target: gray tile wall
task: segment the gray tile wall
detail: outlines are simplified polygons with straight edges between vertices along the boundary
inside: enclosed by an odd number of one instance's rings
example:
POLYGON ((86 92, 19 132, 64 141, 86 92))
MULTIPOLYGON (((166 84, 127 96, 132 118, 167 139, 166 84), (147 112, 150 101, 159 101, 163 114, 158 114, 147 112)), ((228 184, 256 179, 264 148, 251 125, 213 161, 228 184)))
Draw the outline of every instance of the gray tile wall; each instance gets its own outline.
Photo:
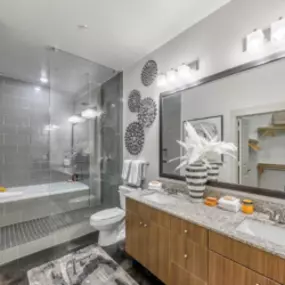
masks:
POLYGON ((44 127, 49 124, 50 119, 49 112, 49 91, 43 89, 39 92, 36 92, 33 85, 10 79, 0 77, 0 184, 6 187, 12 187, 37 184, 66 180, 66 176, 50 171, 49 166, 49 133, 44 131, 44 127))
POLYGON ((122 99, 122 85, 123 83, 122 72, 103 84, 101 88, 100 101, 101 108, 104 112, 104 116, 99 123, 101 123, 100 128, 101 132, 100 136, 101 140, 101 155, 104 161, 101 165, 101 192, 103 205, 108 207, 120 206, 118 188, 121 183, 122 159, 123 148, 122 143, 123 130, 122 129, 122 116, 123 112, 122 99))

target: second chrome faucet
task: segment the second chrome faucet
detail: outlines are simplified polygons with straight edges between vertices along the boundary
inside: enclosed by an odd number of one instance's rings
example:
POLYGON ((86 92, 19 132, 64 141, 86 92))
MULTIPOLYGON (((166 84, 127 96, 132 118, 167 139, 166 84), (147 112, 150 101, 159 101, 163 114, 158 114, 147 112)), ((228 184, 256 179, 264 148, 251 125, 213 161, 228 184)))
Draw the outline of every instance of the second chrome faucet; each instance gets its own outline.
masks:
POLYGON ((269 214, 269 218, 270 220, 281 224, 285 224, 285 210, 279 209, 275 210, 267 209, 264 211, 264 213, 269 214))

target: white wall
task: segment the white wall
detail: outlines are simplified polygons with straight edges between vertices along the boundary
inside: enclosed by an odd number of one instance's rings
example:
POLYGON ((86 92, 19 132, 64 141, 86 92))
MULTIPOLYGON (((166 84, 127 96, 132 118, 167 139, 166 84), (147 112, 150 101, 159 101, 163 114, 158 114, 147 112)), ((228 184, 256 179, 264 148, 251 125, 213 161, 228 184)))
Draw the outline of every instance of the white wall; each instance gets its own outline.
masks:
MULTIPOLYGON (((233 1, 174 39, 134 65, 124 70, 124 106, 123 129, 125 130, 129 123, 136 120, 136 114, 131 113, 128 109, 127 100, 129 93, 132 89, 137 89, 141 91, 143 97, 149 96, 153 98, 158 102, 159 94, 164 91, 153 84, 149 87, 144 87, 140 80, 140 74, 143 66, 148 59, 154 59, 158 64, 160 72, 165 72, 171 68, 176 67, 184 62, 190 62, 198 58, 200 59, 200 70, 197 75, 197 79, 201 78, 264 56, 272 53, 278 49, 268 44, 260 53, 254 55, 242 52, 242 38, 256 28, 264 28, 281 16, 281 11, 285 11, 285 1, 275 0, 233 0, 233 1)), ((145 146, 139 157, 147 160, 150 164, 148 171, 148 180, 158 178, 159 156, 159 124, 158 117, 151 128, 146 130, 145 146)), ((124 147, 124 158, 131 157, 124 147)), ((204 106, 198 106, 203 110, 204 106)))

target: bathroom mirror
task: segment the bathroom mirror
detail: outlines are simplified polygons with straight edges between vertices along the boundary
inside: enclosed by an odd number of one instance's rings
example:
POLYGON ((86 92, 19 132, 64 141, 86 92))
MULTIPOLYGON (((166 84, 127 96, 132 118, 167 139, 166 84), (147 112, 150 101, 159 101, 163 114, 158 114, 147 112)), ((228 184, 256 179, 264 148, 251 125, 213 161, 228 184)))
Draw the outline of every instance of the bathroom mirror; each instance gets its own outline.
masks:
POLYGON ((285 82, 284 78, 285 68, 285 53, 280 53, 266 58, 261 61, 256 61, 213 75, 174 91, 161 93, 160 101, 160 176, 173 179, 184 180, 185 174, 183 168, 177 171, 174 169, 180 164, 180 160, 168 162, 172 159, 181 155, 182 151, 176 140, 184 140, 184 122, 189 121, 199 133, 202 126, 212 134, 222 140, 235 143, 238 147, 237 160, 222 156, 218 156, 213 159, 220 164, 219 182, 208 182, 209 185, 277 197, 285 198, 285 82))

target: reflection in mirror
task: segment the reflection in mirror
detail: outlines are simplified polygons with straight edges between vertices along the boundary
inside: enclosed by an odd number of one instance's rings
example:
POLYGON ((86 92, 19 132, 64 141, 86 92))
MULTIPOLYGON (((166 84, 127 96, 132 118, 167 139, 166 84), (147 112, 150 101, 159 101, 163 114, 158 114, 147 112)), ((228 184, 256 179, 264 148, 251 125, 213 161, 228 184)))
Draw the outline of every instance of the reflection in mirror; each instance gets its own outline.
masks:
POLYGON ((181 161, 168 162, 174 158, 183 155, 177 140, 185 140, 184 127, 185 122, 190 122, 199 134, 204 136, 203 132, 204 128, 213 135, 218 137, 222 141, 231 142, 238 146, 237 161, 225 156, 217 156, 209 159, 221 163, 219 178, 219 182, 244 185, 258 188, 254 192, 261 193, 265 189, 285 191, 285 102, 284 97, 285 83, 283 77, 285 70, 284 56, 276 60, 250 66, 243 66, 222 73, 213 76, 183 90, 161 93, 160 140, 160 176, 174 179, 185 180, 185 169, 175 170, 181 161))
POLYGON ((277 189, 284 192, 285 182, 285 111, 281 112, 278 112, 259 114, 239 117, 238 119, 239 157, 240 164, 238 166, 238 182, 244 185, 256 187, 277 189))

